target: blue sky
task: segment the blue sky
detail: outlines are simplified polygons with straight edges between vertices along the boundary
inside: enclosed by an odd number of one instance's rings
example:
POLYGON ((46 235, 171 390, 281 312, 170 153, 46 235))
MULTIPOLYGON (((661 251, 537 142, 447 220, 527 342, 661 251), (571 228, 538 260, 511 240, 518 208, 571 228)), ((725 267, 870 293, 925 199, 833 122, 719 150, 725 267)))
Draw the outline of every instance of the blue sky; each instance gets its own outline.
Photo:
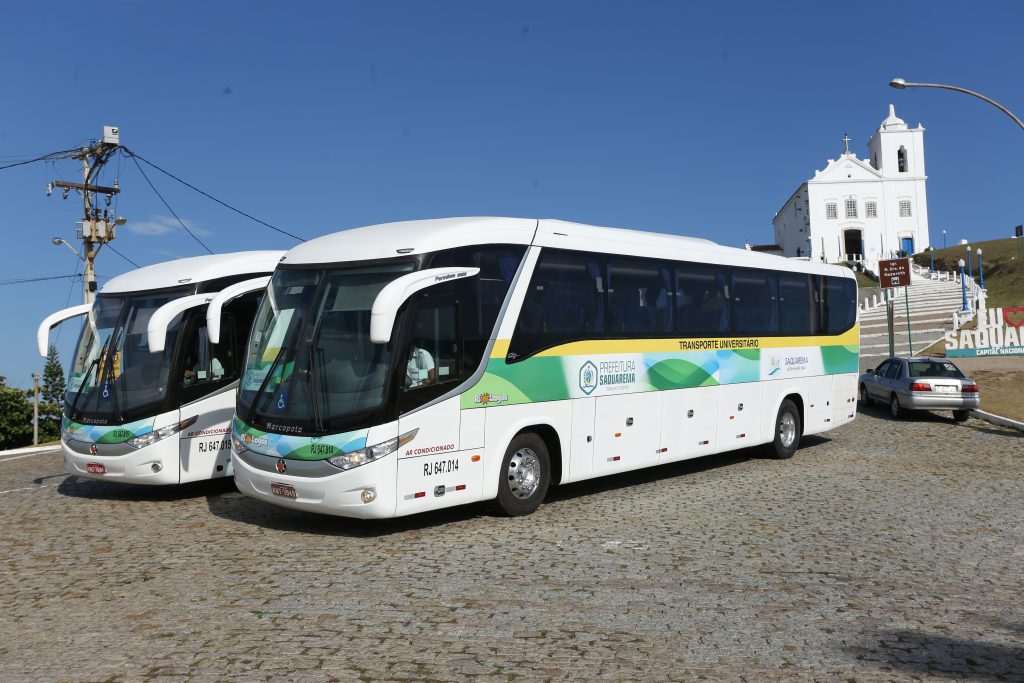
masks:
MULTIPOLYGON (((104 124, 120 125, 122 143, 170 171, 274 225, 307 237, 384 221, 457 215, 539 216, 708 237, 729 245, 772 240, 771 219, 798 184, 842 151, 842 135, 848 133, 859 156, 892 102, 908 124, 924 123, 931 230, 937 244, 945 227, 952 239, 1005 237, 1024 217, 1020 187, 1024 133, 999 111, 971 97, 937 90, 895 91, 886 86, 892 76, 973 87, 1023 115, 1020 34, 1024 11, 1016 3, 635 2, 108 2, 13 3, 5 7, 0 52, 4 105, 0 111, 0 164, 82 144, 99 135, 104 124)), ((76 257, 49 242, 54 235, 71 239, 81 203, 43 195, 46 181, 80 175, 73 161, 0 170, 7 279, 71 274, 76 257)), ((25 388, 42 365, 34 350, 35 327, 46 314, 81 299, 80 285, 61 280, 1 287, 0 375, 25 388)), ((119 213, 129 217, 113 246, 141 265, 204 252, 179 228, 133 166, 112 164, 103 180, 120 177, 119 213)), ((215 251, 290 247, 294 242, 227 210, 155 173, 149 175, 169 203, 215 251)), ((132 267, 109 251, 97 260, 101 278, 132 267)), ((68 326, 59 336, 62 359, 68 360, 77 330, 68 326)))

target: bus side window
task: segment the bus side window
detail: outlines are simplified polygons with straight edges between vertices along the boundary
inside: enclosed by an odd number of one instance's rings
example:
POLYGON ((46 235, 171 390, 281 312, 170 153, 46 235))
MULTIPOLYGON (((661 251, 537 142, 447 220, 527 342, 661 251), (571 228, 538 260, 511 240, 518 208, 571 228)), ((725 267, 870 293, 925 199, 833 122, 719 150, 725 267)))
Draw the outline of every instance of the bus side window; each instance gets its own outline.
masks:
POLYGON ((728 289, 726 285, 727 272, 722 267, 682 264, 676 268, 675 317, 675 329, 684 336, 713 336, 727 332, 729 324, 728 289))
POLYGON ((812 311, 814 305, 811 288, 811 277, 801 274, 779 274, 779 332, 784 335, 807 336, 814 333, 812 311))
POLYGON ((605 333, 605 278, 603 274, 603 259, 600 255, 544 249, 538 262, 529 286, 510 346, 508 361, 521 360, 541 350, 577 340, 602 339, 605 333))
POLYGON ((822 278, 823 300, 822 304, 823 318, 823 333, 830 335, 840 334, 852 328, 856 321, 856 285, 853 279, 826 276, 822 278))
POLYGON ((238 372, 235 326, 234 316, 229 311, 222 314, 220 343, 211 345, 204 319, 201 323, 197 321, 192 329, 191 339, 186 340, 182 368, 181 386, 186 387, 210 385, 237 378, 238 372))
POLYGON ((643 261, 610 256, 607 267, 608 294, 609 298, 608 331, 610 336, 645 337, 672 332, 671 306, 672 284, 669 269, 656 262, 643 261))
POLYGON ((750 269, 734 270, 732 278, 731 305, 732 333, 755 335, 769 335, 778 333, 777 288, 777 278, 770 272, 750 269))

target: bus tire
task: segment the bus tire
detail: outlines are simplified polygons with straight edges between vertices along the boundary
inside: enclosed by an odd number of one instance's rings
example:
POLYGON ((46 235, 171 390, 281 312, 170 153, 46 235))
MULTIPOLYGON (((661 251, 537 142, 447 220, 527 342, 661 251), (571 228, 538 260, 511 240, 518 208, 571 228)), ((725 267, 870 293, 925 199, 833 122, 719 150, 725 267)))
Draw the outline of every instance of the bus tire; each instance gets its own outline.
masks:
POLYGON ((544 441, 536 433, 524 432, 514 437, 508 447, 500 469, 498 492, 495 502, 497 511, 507 516, 520 516, 530 514, 536 510, 544 500, 550 484, 550 464, 548 450, 544 441))
POLYGON ((798 448, 802 429, 799 410, 791 399, 785 399, 780 406, 775 423, 774 438, 769 447, 769 454, 776 459, 786 459, 791 458, 798 448))

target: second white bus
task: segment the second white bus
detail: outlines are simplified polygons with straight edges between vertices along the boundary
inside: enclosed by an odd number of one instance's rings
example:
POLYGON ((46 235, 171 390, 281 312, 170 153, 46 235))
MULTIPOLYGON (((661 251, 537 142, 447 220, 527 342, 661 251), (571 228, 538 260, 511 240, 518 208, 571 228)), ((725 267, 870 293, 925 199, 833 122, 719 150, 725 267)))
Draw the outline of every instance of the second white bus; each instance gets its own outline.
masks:
POLYGON ((827 431, 855 419, 858 352, 855 279, 849 269, 723 247, 706 240, 545 220, 494 218, 458 218, 388 224, 350 230, 313 240, 289 251, 276 269, 253 326, 232 429, 234 476, 240 492, 278 505, 331 514, 367 518, 390 517, 488 499, 507 515, 529 514, 544 500, 548 486, 763 444, 777 457, 791 457, 802 435, 827 431))

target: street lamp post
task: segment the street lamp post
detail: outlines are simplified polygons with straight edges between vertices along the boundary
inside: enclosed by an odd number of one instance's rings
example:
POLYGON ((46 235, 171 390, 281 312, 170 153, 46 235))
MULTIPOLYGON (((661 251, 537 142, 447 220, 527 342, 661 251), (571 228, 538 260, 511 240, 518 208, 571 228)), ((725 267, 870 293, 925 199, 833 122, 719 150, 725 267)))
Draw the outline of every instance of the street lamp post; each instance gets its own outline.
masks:
MULTIPOLYGON (((67 241, 59 237, 53 237, 51 241, 55 246, 59 246, 62 244, 68 247, 83 263, 88 264, 86 256, 82 255, 77 249, 67 241)), ((90 292, 87 284, 83 285, 84 303, 88 304, 92 302, 92 292, 90 292)))
POLYGON ((960 277, 962 288, 962 312, 968 312, 969 310, 967 301, 966 284, 964 277, 964 271, 965 263, 964 259, 959 259, 960 277))
POLYGON ((934 247, 930 246, 929 245, 929 250, 931 258, 930 273, 934 273, 935 272, 934 263, 934 247))
POLYGON ((901 78, 895 78, 890 81, 890 87, 900 90, 913 87, 927 87, 951 90, 967 94, 981 99, 998 108, 1006 114, 1022 129, 1024 129, 1024 122, 1006 108, 993 100, 977 92, 954 86, 942 84, 922 83, 916 83, 908 82, 901 78))
POLYGON ((947 232, 946 229, 942 229, 943 239, 943 249, 947 248, 946 237, 947 232))
POLYGON ((982 254, 982 250, 979 246, 977 249, 977 254, 979 262, 980 285, 981 289, 985 290, 983 271, 982 254))
POLYGON ((973 262, 971 248, 969 243, 966 248, 967 253, 967 257, 969 272, 969 277, 973 280, 973 262))

